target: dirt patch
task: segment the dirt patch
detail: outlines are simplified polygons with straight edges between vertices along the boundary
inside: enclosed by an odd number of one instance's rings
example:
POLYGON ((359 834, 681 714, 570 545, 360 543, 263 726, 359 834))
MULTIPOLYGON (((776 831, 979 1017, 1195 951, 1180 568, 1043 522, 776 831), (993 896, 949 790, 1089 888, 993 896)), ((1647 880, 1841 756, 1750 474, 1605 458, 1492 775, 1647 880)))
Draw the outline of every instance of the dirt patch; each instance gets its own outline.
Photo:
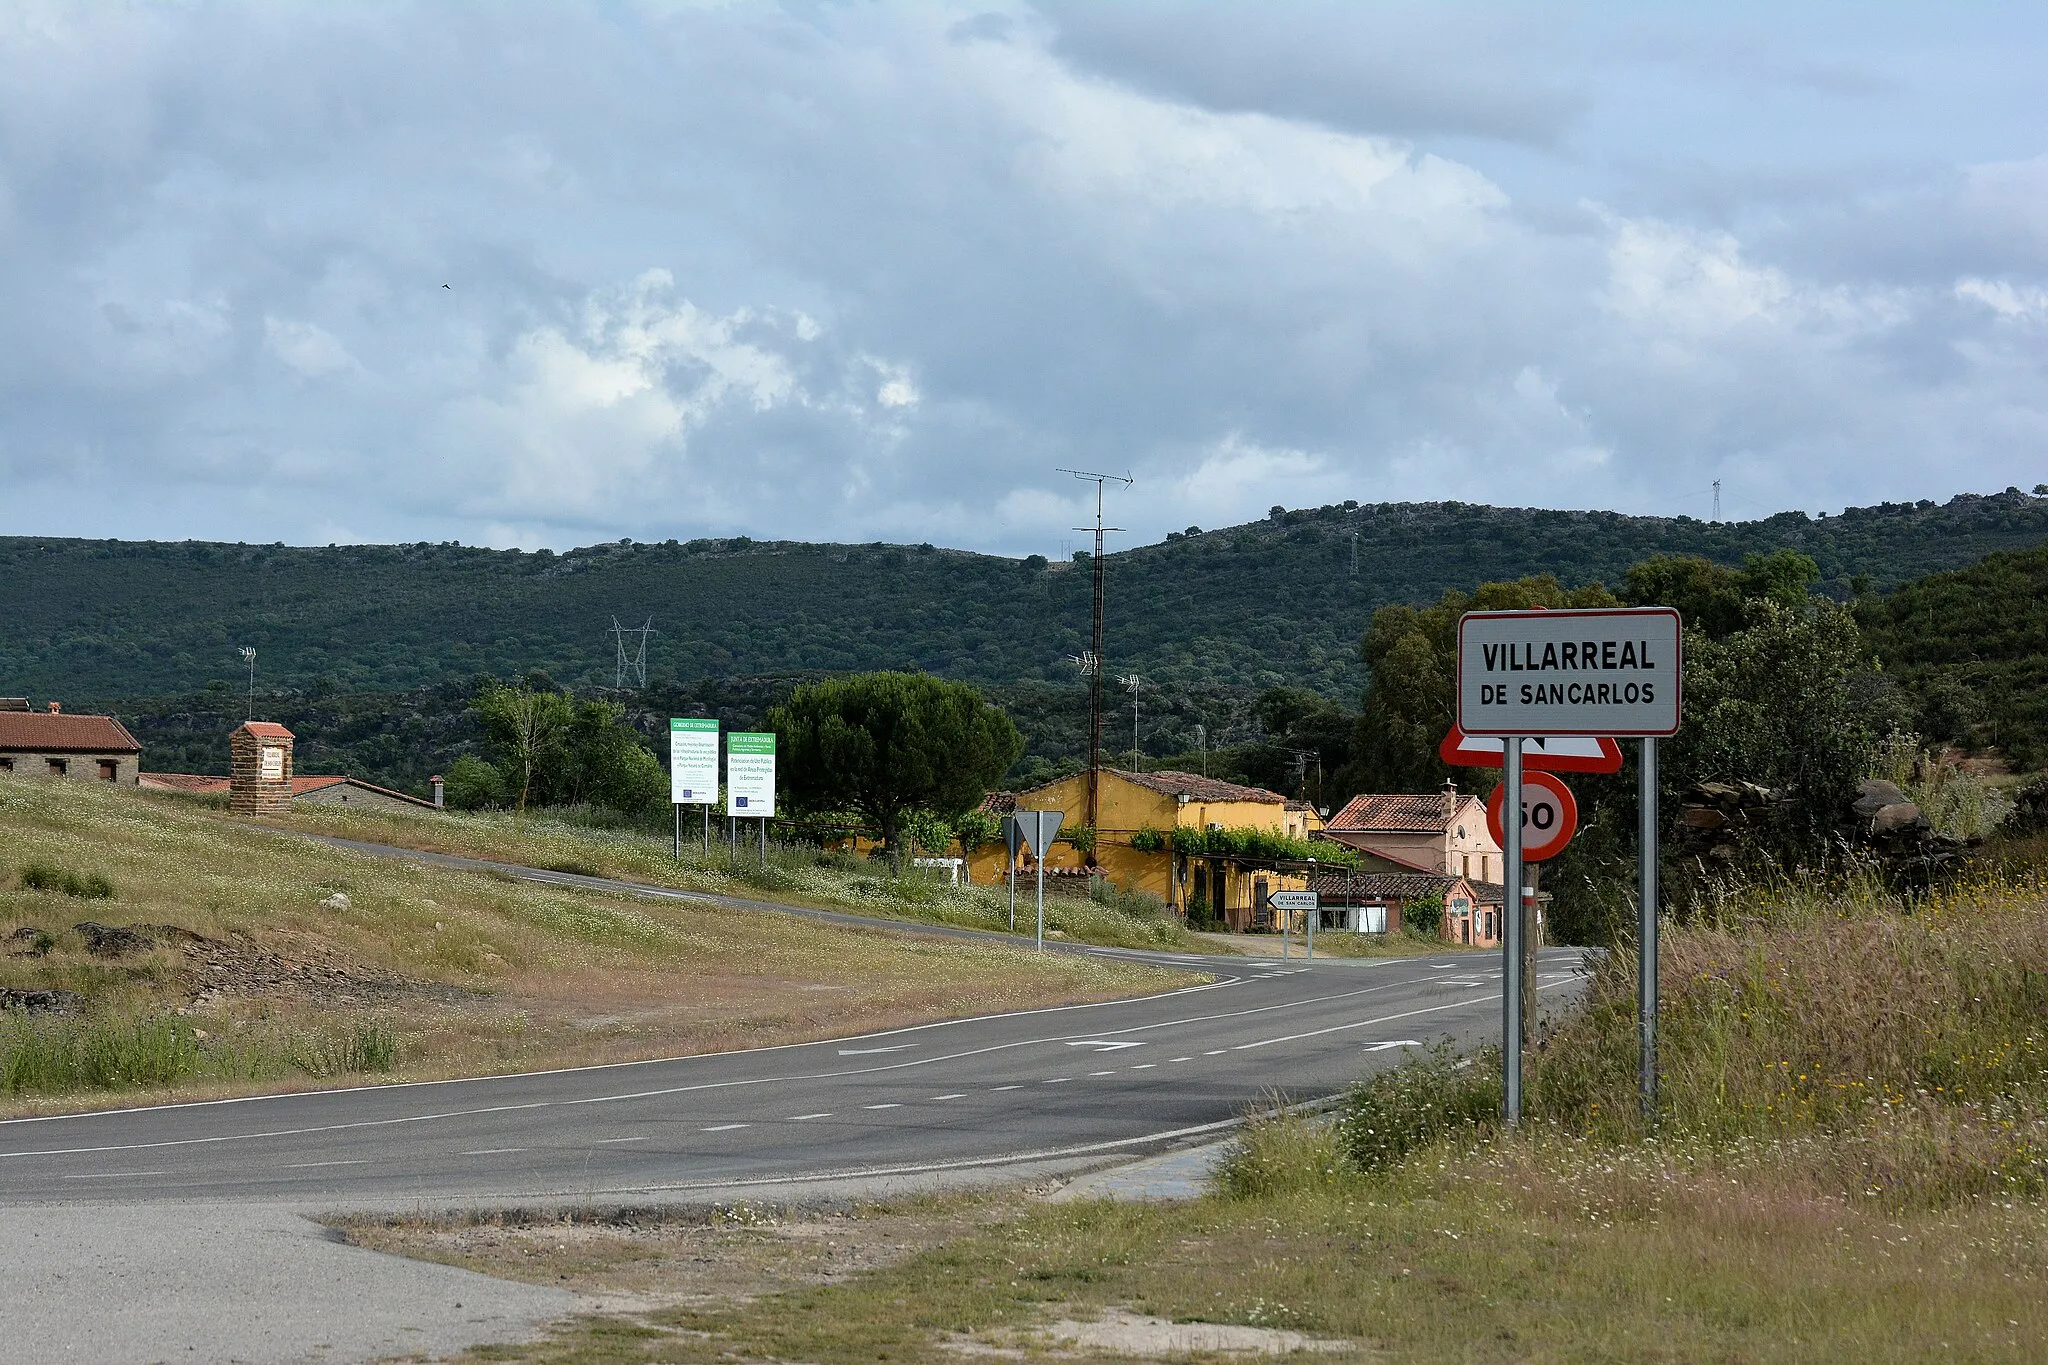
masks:
POLYGON ((1357 1352, 1357 1343, 1313 1337, 1283 1329, 1199 1322, 1178 1322, 1112 1308, 1093 1321, 1060 1320, 1045 1329, 1045 1335, 1057 1343, 1093 1351, 1145 1358, 1163 1358, 1199 1354, 1281 1355, 1296 1352, 1357 1352))
POLYGON ((316 952, 291 957, 242 939, 234 941, 209 938, 180 930, 177 944, 186 960, 182 977, 190 1009, 207 1011, 247 997, 280 997, 314 1005, 388 1004, 424 1000, 447 1004, 473 1003, 484 998, 480 993, 440 983, 420 981, 387 969, 316 952))
POLYGON ((1013 1214, 1014 1199, 989 1199, 916 1200, 901 1205, 795 1209, 740 1205, 693 1213, 673 1210, 625 1210, 553 1217, 515 1212, 432 1218, 350 1219, 334 1223, 354 1245, 528 1282, 570 1287, 587 1296, 591 1311, 641 1313, 661 1308, 713 1308, 751 1303, 762 1296, 845 1280, 900 1263, 923 1251, 1013 1214))

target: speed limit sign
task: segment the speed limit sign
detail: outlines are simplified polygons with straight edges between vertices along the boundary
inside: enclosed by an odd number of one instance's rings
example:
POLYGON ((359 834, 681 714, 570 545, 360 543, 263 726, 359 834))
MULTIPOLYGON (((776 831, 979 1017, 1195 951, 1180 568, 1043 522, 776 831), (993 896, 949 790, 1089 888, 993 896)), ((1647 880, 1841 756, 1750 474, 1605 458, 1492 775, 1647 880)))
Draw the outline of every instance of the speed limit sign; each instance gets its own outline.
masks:
MULTIPOLYGON (((1522 855, 1525 861, 1544 861, 1561 853, 1575 832, 1577 813, 1575 797, 1562 781, 1549 772, 1534 770, 1522 774, 1522 855)), ((1505 788, 1503 784, 1495 787, 1488 801, 1488 829, 1497 846, 1506 846, 1502 816, 1505 788)))

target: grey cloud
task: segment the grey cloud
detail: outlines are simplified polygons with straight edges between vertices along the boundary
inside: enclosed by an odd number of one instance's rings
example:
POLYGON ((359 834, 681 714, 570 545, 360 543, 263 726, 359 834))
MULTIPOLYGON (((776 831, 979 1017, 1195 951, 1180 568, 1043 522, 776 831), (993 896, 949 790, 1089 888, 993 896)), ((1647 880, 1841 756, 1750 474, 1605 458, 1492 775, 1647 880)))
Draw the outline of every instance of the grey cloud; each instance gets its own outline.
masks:
POLYGON ((1353 6, 1285 9, 1249 42, 1241 12, 1199 8, 1178 24, 1147 8, 506 10, 401 7, 315 11, 158 10, 132 29, 84 10, 57 43, 0 30, 0 529, 284 539, 498 537, 530 544, 728 533, 938 541, 1019 552, 1052 548, 1079 508, 1057 464, 1133 469, 1143 482, 1121 515, 1137 534, 1259 516, 1268 505, 1417 496, 1657 509, 1725 470, 1758 502, 1812 506, 2021 481, 2011 433, 2039 419, 2042 359, 1998 310, 1956 297, 1957 274, 2038 284, 2039 178, 2022 169, 1927 172, 1880 203, 1881 172, 1805 198, 1725 175, 1723 208, 1580 202, 1566 157, 1535 196, 1405 132, 1582 138, 1587 86, 1514 58, 1521 20, 1393 20, 1353 6), (1380 92, 1339 108, 1347 84, 1380 92))

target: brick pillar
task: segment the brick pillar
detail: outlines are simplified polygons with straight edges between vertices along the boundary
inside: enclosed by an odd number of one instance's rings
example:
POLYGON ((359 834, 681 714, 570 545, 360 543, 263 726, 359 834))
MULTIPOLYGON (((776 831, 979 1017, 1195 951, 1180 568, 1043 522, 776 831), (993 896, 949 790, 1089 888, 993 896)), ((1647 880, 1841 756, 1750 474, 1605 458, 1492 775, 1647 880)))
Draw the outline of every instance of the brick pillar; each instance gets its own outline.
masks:
POLYGON ((278 814, 289 810, 292 798, 292 732, 277 723, 251 721, 231 732, 231 810, 240 815, 278 814))

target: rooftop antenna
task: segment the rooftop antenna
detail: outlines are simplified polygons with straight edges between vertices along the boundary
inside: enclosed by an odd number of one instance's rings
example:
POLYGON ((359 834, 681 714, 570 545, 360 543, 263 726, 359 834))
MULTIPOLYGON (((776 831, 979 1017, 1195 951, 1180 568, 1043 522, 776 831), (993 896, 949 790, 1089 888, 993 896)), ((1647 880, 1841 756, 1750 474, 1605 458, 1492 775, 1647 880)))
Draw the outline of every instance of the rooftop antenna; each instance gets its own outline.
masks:
POLYGON ((1133 773, 1142 771, 1142 759, 1139 735, 1139 717, 1140 691, 1145 682, 1138 674, 1122 675, 1119 680, 1132 697, 1133 707, 1133 738, 1132 769, 1133 773))
POLYGON ((1206 725, 1198 722, 1194 727, 1200 756, 1202 775, 1207 778, 1207 734, 1206 725))
POLYGON ((1097 664, 1091 675, 1091 714, 1086 823, 1090 828, 1098 827, 1102 718, 1102 680, 1100 662, 1103 653, 1104 543, 1105 532, 1124 529, 1107 527, 1103 519, 1104 484, 1114 480, 1128 487, 1134 483, 1133 477, 1061 468, 1055 472, 1063 472, 1083 481, 1094 481, 1097 486, 1097 516, 1093 528, 1091 653, 1097 664))
POLYGON ((1357 529, 1353 528, 1350 533, 1351 547, 1351 555, 1350 576, 1355 578, 1358 573, 1358 551, 1359 533, 1357 529))
POLYGON ((1716 478, 1712 483, 1712 520, 1718 524, 1722 519, 1721 496, 1722 481, 1716 478))
POLYGON ((253 647, 243 646, 238 650, 248 667, 247 713, 245 719, 253 720, 253 692, 257 652, 253 647))
POLYGON ((640 628, 624 628, 614 614, 612 629, 608 632, 615 636, 616 651, 615 690, 623 690, 627 676, 631 674, 636 678, 638 687, 644 688, 646 684, 646 657, 649 637, 653 633, 650 616, 640 628), (635 650, 630 655, 625 641, 628 635, 639 636, 635 650))

